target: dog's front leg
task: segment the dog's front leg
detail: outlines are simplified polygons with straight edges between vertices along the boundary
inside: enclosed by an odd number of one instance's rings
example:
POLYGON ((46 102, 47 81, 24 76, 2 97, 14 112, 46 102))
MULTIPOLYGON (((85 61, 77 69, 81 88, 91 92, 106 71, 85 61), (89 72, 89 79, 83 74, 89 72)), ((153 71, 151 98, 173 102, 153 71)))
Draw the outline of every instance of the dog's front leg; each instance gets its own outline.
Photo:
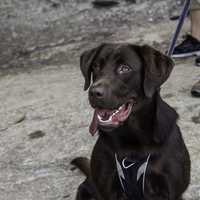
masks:
POLYGON ((118 176, 117 172, 112 174, 112 173, 107 172, 108 176, 104 177, 103 174, 101 177, 103 178, 97 183, 99 191, 99 192, 102 196, 102 199, 99 200, 128 200, 127 197, 123 191, 121 187, 121 185, 118 176), (106 181, 103 181, 101 180, 105 180, 106 181))
POLYGON ((118 194, 114 193, 116 194, 112 194, 109 200, 128 200, 126 195, 123 193, 118 194))
POLYGON ((98 193, 98 192, 95 187, 94 183, 88 178, 86 178, 84 182, 79 185, 75 200, 103 200, 98 193))
POLYGON ((92 184, 91 184, 89 179, 87 177, 84 182, 79 185, 78 190, 76 196, 76 200, 95 200, 95 192, 92 184))
POLYGON ((147 200, 177 200, 175 196, 175 191, 174 193, 175 187, 174 189, 171 183, 171 182, 167 176, 163 174, 156 174, 151 172, 151 173, 146 176, 146 179, 144 191, 144 199, 147 200))

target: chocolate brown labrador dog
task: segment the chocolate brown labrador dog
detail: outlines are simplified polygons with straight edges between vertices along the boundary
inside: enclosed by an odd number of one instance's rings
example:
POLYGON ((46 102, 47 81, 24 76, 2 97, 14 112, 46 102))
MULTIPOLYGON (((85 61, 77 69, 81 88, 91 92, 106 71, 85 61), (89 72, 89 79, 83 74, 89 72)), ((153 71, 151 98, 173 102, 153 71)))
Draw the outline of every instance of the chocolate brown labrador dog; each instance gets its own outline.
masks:
POLYGON ((91 106, 94 110, 93 118, 90 126, 90 132, 93 136, 97 131, 99 135, 91 157, 91 162, 85 158, 76 158, 71 162, 85 173, 87 177, 85 181, 79 186, 76 199, 79 200, 145 200, 180 200, 190 181, 190 158, 184 142, 179 128, 176 123, 178 116, 174 109, 161 99, 160 92, 160 87, 168 78, 173 68, 173 63, 171 59, 158 51, 148 46, 138 46, 130 44, 103 44, 95 48, 87 51, 82 54, 80 63, 82 72, 85 79, 85 90, 89 89, 89 101, 91 106))

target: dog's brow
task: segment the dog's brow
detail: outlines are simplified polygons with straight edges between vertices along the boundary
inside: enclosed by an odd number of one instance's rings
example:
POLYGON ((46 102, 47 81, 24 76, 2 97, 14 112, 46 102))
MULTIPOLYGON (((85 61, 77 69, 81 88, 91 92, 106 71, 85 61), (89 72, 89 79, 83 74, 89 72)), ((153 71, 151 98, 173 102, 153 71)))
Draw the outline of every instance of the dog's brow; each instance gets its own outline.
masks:
POLYGON ((122 63, 125 59, 126 60, 122 53, 119 51, 115 53, 114 56, 113 56, 116 61, 119 62, 121 61, 122 63))
POLYGON ((99 61, 98 61, 100 66, 103 66, 105 63, 105 58, 100 58, 99 61))

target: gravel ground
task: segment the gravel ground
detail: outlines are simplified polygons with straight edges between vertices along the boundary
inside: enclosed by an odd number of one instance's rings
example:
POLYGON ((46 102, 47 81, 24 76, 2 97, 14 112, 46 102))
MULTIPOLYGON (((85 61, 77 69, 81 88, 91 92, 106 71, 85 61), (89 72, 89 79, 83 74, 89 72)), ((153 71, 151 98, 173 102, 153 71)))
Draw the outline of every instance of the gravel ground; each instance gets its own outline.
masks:
MULTIPOLYGON (((0 101, 1 105, 0 112, 0 200, 73 200, 78 185, 84 178, 78 170, 71 171, 70 161, 77 155, 89 156, 96 139, 91 137, 88 133, 88 126, 90 122, 92 111, 89 106, 86 94, 83 90, 83 80, 78 65, 80 53, 84 50, 105 41, 118 42, 147 43, 163 51, 167 49, 171 35, 175 27, 175 22, 168 21, 167 17, 170 12, 170 1, 161 1, 153 7, 164 8, 162 16, 156 9, 155 16, 151 19, 148 12, 148 8, 155 1, 139 1, 135 4, 120 2, 119 6, 108 9, 96 9, 91 6, 90 1, 83 3, 77 1, 49 0, 36 1, 32 0, 23 1, 11 0, 1 0, 0 5, 0 101)), ((200 69, 193 66, 194 58, 186 60, 178 60, 170 78, 162 88, 162 95, 167 102, 176 109, 180 116, 179 124, 183 133, 187 146, 190 152, 192 163, 192 177, 190 186, 185 195, 185 200, 200 200, 200 180, 199 176, 200 170, 200 131, 200 102, 198 98, 191 98, 190 91, 192 84, 200 78, 200 69)), ((183 29, 188 30, 188 21, 183 29)))

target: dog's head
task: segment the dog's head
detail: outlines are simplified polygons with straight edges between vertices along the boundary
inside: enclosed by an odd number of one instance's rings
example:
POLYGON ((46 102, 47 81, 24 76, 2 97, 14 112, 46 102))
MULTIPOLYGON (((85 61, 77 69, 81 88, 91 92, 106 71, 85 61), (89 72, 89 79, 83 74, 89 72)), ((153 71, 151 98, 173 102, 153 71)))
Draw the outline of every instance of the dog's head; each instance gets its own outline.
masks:
POLYGON ((89 87, 89 100, 91 105, 94 109, 94 116, 90 127, 90 131, 93 135, 96 132, 98 127, 101 129, 108 131, 121 125, 129 116, 142 103, 144 99, 152 98, 161 85, 167 80, 173 67, 173 63, 171 59, 158 51, 148 46, 139 46, 128 44, 103 44, 95 48, 87 51, 82 54, 80 64, 83 75, 85 79, 85 84, 84 88, 86 91, 89 87))

